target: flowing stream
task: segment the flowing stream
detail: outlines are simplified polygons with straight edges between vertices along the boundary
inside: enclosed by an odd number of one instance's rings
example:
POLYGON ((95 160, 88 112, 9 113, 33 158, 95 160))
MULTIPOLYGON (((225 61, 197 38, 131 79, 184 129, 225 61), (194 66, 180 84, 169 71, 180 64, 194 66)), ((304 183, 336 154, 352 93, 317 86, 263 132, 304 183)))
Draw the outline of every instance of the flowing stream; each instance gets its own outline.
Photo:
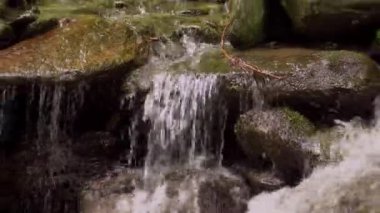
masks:
MULTIPOLYGON (((82 213, 159 213, 164 212, 187 213, 223 212, 272 213, 284 213, 365 212, 375 206, 380 209, 380 97, 375 102, 375 119, 368 125, 337 121, 342 136, 333 140, 330 161, 314 169, 310 176, 304 178, 297 186, 291 187, 286 186, 274 191, 253 193, 259 186, 252 186, 240 170, 224 163, 224 151, 229 148, 226 134, 235 136, 232 128, 241 114, 253 108, 260 110, 267 107, 257 81, 252 77, 243 78, 239 83, 248 86, 236 98, 235 120, 229 121, 231 110, 225 86, 226 74, 199 73, 199 63, 204 52, 214 51, 220 47, 198 42, 195 38, 185 33, 177 44, 173 41, 159 42, 152 45, 154 54, 144 66, 134 71, 146 87, 143 94, 115 94, 117 109, 119 98, 123 99, 121 108, 128 103, 129 118, 124 118, 122 113, 105 116, 106 122, 116 117, 127 120, 129 126, 121 130, 107 124, 93 127, 89 123, 90 135, 124 134, 119 141, 113 137, 91 141, 74 134, 74 128, 82 125, 76 120, 80 114, 86 121, 98 113, 98 108, 93 109, 100 101, 87 97, 100 92, 85 83, 79 82, 74 86, 57 83, 45 84, 34 83, 25 87, 7 86, 0 88, 0 145, 6 141, 15 141, 25 131, 34 143, 31 158, 40 157, 40 162, 20 167, 22 172, 26 171, 42 194, 32 199, 37 200, 36 205, 42 205, 42 212, 55 212, 54 206, 60 206, 61 199, 53 196, 64 194, 63 200, 71 196, 82 213), (105 165, 98 177, 94 177, 98 172, 93 164, 105 165), (76 175, 85 168, 96 169, 88 174, 76 175), (115 152, 111 149, 122 144, 126 150, 115 152), (82 155, 87 155, 92 163, 80 162, 82 155), (172 70, 173 66, 187 64, 183 70, 172 70), (27 130, 19 130, 15 127, 24 122, 27 130), (128 161, 122 162, 113 155, 123 155, 128 161), (84 113, 86 109, 95 110, 88 116, 84 113), (142 158, 142 164, 137 166, 137 158, 142 158), (101 162, 99 155, 108 155, 101 162), (143 156, 139 153, 142 146, 144 150, 143 156), (69 172, 70 163, 74 165, 69 172), (59 176, 71 176, 65 179, 59 176)), ((151 9, 148 1, 139 0, 141 16, 151 9)), ((26 182, 24 187, 34 196, 33 185, 26 182)), ((62 212, 73 212, 62 200, 62 212)), ((34 206, 26 202, 26 213, 34 206)), ((166 0, 172 3, 187 2, 178 0, 166 0)), ((271 173, 275 169, 270 168, 262 173, 271 173)), ((244 163, 241 167, 252 169, 244 163)), ((232 143, 237 142, 235 137, 232 143)))
POLYGON ((380 138, 380 107, 378 98, 376 107, 377 113, 375 124, 371 127, 365 127, 352 123, 341 123, 344 135, 341 139, 334 141, 335 145, 335 151, 338 151, 339 155, 342 160, 314 170, 310 177, 306 178, 297 186, 293 188, 286 188, 270 193, 263 193, 251 199, 249 204, 249 213, 303 213, 314 212, 318 213, 323 212, 366 212, 368 208, 373 210, 367 212, 376 212, 375 207, 380 211, 380 198, 378 192, 380 188, 380 146, 379 142, 380 138))

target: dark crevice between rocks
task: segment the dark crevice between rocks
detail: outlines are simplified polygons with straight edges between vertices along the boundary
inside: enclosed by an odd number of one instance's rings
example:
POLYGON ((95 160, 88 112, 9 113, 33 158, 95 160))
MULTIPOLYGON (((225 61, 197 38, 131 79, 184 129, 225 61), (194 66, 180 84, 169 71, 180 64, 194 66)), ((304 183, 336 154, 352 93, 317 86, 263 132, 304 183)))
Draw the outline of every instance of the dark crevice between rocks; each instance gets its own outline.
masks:
POLYGON ((266 12, 265 25, 264 23, 267 40, 272 41, 290 42, 298 40, 301 38, 297 38, 292 31, 292 23, 290 18, 281 3, 281 0, 266 0, 265 3, 266 12))
POLYGON ((324 94, 319 94, 319 92, 308 92, 286 96, 277 97, 269 101, 269 105, 276 107, 284 106, 289 107, 305 116, 317 126, 323 128, 335 126, 335 120, 349 121, 356 117, 359 117, 366 121, 372 120, 374 116, 373 107, 373 103, 380 90, 363 91, 359 93, 346 90, 334 90, 332 91, 328 91, 324 94))
MULTIPOLYGON (((372 20, 368 26, 357 25, 346 22, 355 22, 357 18, 357 14, 354 12, 348 12, 341 18, 334 14, 321 16, 317 14, 313 17, 309 17, 305 22, 308 23, 310 20, 315 22, 306 25, 314 27, 312 28, 306 28, 309 30, 304 33, 297 33, 291 19, 283 5, 281 0, 265 0, 265 17, 264 30, 266 38, 265 41, 275 41, 287 46, 291 46, 304 47, 316 49, 335 49, 360 50, 366 53, 379 62, 380 55, 377 50, 369 50, 372 42, 376 36, 376 30, 373 26, 378 25, 378 20, 372 20), (342 26, 351 26, 351 28, 346 29, 345 34, 341 34, 331 35, 331 32, 334 32, 342 26), (323 32, 313 32, 313 28, 319 29, 324 29, 323 32), (326 28, 325 24, 326 22, 331 23, 326 28), (351 16, 353 18, 346 18, 351 16)), ((267 46, 267 44, 260 44, 257 46, 267 46)))
MULTIPOLYGON (((227 104, 228 108, 228 114, 226 122, 226 127, 224 135, 225 144, 223 150, 223 165, 227 167, 233 167, 237 165, 253 168, 261 170, 264 170, 272 168, 272 163, 264 158, 259 158, 256 160, 249 160, 243 151, 242 148, 237 140, 237 137, 235 133, 235 126, 241 114, 250 109, 252 106, 248 107, 246 110, 242 110, 242 106, 240 106, 242 102, 240 96, 235 94, 230 93, 227 104)), ((253 100, 244 100, 245 103, 253 103, 253 100)))
POLYGON ((279 188, 281 186, 266 184, 257 179, 248 174, 253 171, 257 172, 257 174, 264 172, 271 171, 273 167, 272 161, 261 156, 256 159, 250 159, 245 153, 239 142, 235 131, 235 127, 241 115, 254 107, 254 103, 253 96, 254 98, 253 90, 249 89, 245 90, 235 90, 228 82, 222 90, 225 97, 228 113, 227 112, 226 126, 224 134, 224 140, 225 142, 222 154, 223 154, 223 166, 227 168, 234 173, 243 179, 245 183, 249 186, 250 196, 253 196, 264 191, 271 191, 279 188))

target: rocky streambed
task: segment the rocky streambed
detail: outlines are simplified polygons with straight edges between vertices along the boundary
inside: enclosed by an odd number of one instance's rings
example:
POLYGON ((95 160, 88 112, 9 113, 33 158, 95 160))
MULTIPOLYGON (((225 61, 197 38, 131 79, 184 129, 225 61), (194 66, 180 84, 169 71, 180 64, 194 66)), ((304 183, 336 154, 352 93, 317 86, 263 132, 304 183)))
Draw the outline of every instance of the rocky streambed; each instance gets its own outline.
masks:
MULTIPOLYGON (((232 27, 231 42, 236 47, 258 45, 254 48, 239 50, 228 47, 228 51, 268 72, 283 77, 274 79, 253 75, 230 65, 223 56, 218 45, 223 28, 229 16, 227 3, 215 1, 178 2, 148 1, 84 1, 79 4, 74 2, 5 2, 0 4, 0 154, 0 212, 268 212, 323 212, 328 208, 335 212, 365 210, 377 212, 379 205, 375 199, 380 193, 378 185, 378 132, 376 98, 380 92, 380 71, 376 59, 377 40, 351 45, 337 41, 322 29, 302 27, 305 20, 316 26, 322 25, 325 16, 337 18, 343 27, 335 30, 347 31, 346 17, 358 18, 355 12, 376 17, 377 9, 368 10, 371 1, 344 5, 356 11, 341 10, 331 12, 336 5, 322 2, 319 14, 315 21, 306 3, 299 11, 287 1, 275 1, 265 4, 261 1, 237 1, 238 5, 231 5, 232 13, 253 6, 256 12, 263 5, 262 23, 255 22, 254 31, 262 30, 264 37, 252 33, 247 38, 241 30, 250 24, 239 16, 232 27), (294 22, 294 31, 280 39, 265 27, 278 21, 288 11, 294 11, 308 18, 288 17, 289 24, 294 22), (299 200, 303 193, 309 195, 318 182, 318 177, 330 177, 326 186, 337 186, 337 195, 325 189, 315 203, 299 200), (335 182, 344 178, 334 173, 334 169, 347 172, 350 178, 342 186, 335 182), (333 195, 338 201, 326 203, 323 194, 333 195), (358 167, 351 167, 357 156, 361 163, 358 167), (293 199, 285 204, 280 201, 288 195, 293 199), (364 140, 361 147, 347 146, 364 140), (353 191, 352 197, 342 195, 348 190, 353 191), (305 38, 295 43, 293 38, 305 38), (318 39, 308 35, 321 35, 318 39), (325 42, 326 38, 337 43, 325 42)), ((376 23, 360 24, 368 19, 362 19, 357 27, 349 29, 356 33, 364 26, 375 29, 376 23)))

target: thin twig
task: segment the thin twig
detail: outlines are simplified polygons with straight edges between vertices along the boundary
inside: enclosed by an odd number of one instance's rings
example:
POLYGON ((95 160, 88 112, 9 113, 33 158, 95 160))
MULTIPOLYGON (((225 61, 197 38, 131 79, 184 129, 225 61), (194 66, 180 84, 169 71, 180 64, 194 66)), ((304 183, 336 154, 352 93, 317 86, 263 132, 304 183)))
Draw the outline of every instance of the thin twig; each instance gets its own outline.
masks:
POLYGON ((234 20, 234 16, 231 16, 229 20, 225 26, 223 30, 220 44, 222 53, 224 56, 229 62, 231 66, 238 68, 246 72, 248 72, 265 76, 276 79, 282 79, 282 77, 266 72, 261 69, 257 66, 253 64, 248 63, 242 59, 238 57, 232 55, 228 53, 224 47, 225 47, 225 38, 228 30, 232 24, 234 20))

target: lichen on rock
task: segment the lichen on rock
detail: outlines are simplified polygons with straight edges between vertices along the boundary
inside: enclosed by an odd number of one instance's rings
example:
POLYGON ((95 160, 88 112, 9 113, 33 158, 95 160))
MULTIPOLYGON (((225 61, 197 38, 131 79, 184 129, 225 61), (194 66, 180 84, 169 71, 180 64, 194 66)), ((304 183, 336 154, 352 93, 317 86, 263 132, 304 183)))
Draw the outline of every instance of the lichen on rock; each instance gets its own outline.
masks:
POLYGON ((273 163, 276 170, 288 184, 294 184, 310 171, 310 167, 315 159, 315 153, 313 153, 314 144, 308 141, 308 137, 315 131, 313 124, 297 112, 291 110, 286 108, 280 109, 252 110, 241 116, 235 128, 239 144, 242 146, 243 150, 251 160, 256 160, 263 157, 269 159, 273 163))
POLYGON ((85 16, 66 20, 62 27, 57 28, 43 35, 27 40, 21 42, 8 49, 1 51, 0 55, 5 56, 0 58, 0 74, 5 75, 40 76, 59 76, 60 74, 72 72, 86 74, 112 69, 119 66, 126 66, 132 61, 137 62, 139 56, 143 57, 144 48, 143 41, 138 41, 133 30, 128 27, 125 23, 118 21, 109 21, 91 16, 85 16))

